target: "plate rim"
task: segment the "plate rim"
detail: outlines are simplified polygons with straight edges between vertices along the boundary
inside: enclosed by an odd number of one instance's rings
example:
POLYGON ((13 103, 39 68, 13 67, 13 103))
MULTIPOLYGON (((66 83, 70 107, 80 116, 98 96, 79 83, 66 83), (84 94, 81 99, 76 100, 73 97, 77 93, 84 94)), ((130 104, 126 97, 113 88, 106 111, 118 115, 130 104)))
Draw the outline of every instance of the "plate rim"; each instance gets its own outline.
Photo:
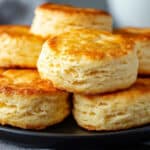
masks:
POLYGON ((89 134, 82 134, 84 133, 80 134, 76 133, 77 134, 69 133, 54 133, 48 132, 50 133, 39 131, 28 130, 11 127, 3 126, 0 125, 0 132, 10 133, 13 134, 29 136, 42 137, 47 137, 45 138, 49 137, 62 138, 60 137, 67 138, 71 137, 76 138, 78 138, 95 137, 110 136, 132 134, 140 134, 140 133, 142 134, 146 132, 150 133, 150 125, 145 125, 147 126, 133 128, 124 130, 114 131, 101 131, 103 132, 98 131, 94 132, 84 130, 87 132, 89 132, 89 134))

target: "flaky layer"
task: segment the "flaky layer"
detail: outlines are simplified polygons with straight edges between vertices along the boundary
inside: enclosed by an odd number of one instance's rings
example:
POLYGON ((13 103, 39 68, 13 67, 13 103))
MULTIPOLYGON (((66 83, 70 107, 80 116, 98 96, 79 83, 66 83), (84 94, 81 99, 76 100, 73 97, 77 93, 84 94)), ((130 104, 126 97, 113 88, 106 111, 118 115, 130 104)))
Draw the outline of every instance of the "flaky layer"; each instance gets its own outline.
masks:
POLYGON ((150 123, 150 80, 149 78, 145 79, 138 79, 136 83, 131 87, 129 89, 112 93, 108 94, 102 94, 92 96, 88 95, 74 94, 73 107, 73 113, 78 125, 88 130, 95 130, 99 131, 104 130, 116 130, 125 129, 142 125, 150 123))
POLYGON ((28 129, 32 129, 37 130, 42 129, 60 122, 62 121, 69 115, 70 111, 70 107, 68 99, 68 94, 66 93, 57 93, 52 95, 50 94, 44 95, 40 95, 28 96, 30 95, 25 96, 16 94, 12 95, 8 95, 1 93, 0 94, 0 124, 5 125, 9 125, 21 128, 28 129))
POLYGON ((37 66, 40 74, 42 78, 51 80, 53 82, 54 86, 71 92, 80 93, 88 93, 92 94, 108 92, 126 88, 135 82, 137 74, 138 64, 137 56, 136 51, 132 42, 131 43, 119 36, 113 36, 112 34, 94 30, 87 30, 77 30, 70 33, 66 33, 57 36, 47 41, 44 45, 40 56, 38 62, 37 66))
POLYGON ((37 7, 37 8, 35 12, 35 16, 31 27, 31 31, 32 33, 46 37, 50 35, 57 35, 63 32, 70 31, 71 29, 88 28, 100 29, 110 31, 112 30, 112 17, 106 12, 105 11, 88 8, 79 8, 68 5, 61 5, 49 3, 47 3, 37 7))
POLYGON ((13 68, 17 67, 22 68, 36 68, 36 63, 44 41, 44 39, 38 36, 36 36, 32 34, 29 32, 30 28, 26 26, 8 25, 4 25, 6 26, 0 26, 0 67, 7 68, 13 68))
POLYGON ((136 43, 138 49, 139 63, 139 74, 146 75, 150 75, 150 66, 149 68, 150 64, 150 28, 134 28, 128 27, 126 28, 119 29, 114 33, 122 34, 122 35, 131 39, 136 43))

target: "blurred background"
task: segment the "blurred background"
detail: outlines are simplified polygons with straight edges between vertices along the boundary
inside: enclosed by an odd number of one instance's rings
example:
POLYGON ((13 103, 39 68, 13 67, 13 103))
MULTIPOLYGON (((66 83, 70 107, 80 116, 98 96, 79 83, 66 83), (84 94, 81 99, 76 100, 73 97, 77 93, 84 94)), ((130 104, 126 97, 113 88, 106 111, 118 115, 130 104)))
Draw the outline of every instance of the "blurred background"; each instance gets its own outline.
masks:
POLYGON ((0 24, 31 24, 34 13, 34 9, 39 5, 45 2, 49 2, 62 3, 71 4, 76 6, 87 7, 92 7, 97 8, 106 9, 106 0, 0 0, 0 24))
POLYGON ((97 8, 109 11, 112 14, 114 21, 115 26, 120 26, 118 27, 127 26, 146 27, 150 27, 150 0, 0 0, 0 24, 31 24, 33 16, 34 16, 34 9, 39 5, 46 2, 62 3, 71 4, 76 6, 85 7, 90 7, 97 8))

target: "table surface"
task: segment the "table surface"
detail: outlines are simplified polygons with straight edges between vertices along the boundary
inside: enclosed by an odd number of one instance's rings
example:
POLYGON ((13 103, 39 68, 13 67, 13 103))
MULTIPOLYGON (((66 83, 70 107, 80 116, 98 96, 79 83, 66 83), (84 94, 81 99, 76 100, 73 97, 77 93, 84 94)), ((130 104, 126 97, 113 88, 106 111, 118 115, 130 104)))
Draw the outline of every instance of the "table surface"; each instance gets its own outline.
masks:
MULTIPOLYGON (((28 146, 24 147, 20 145, 13 144, 12 142, 1 139, 0 140, 0 150, 55 150, 51 148, 43 148, 45 149, 39 148, 29 148, 28 146)), ((150 143, 140 144, 136 143, 138 144, 130 146, 128 145, 129 146, 125 145, 127 146, 121 146, 117 145, 117 147, 111 146, 111 149, 113 150, 115 147, 115 150, 121 150, 119 149, 124 150, 150 150, 150 143)), ((58 148, 62 150, 63 149, 67 150, 68 149, 75 150, 73 149, 78 150, 81 150, 79 149, 85 150, 83 149, 90 150, 108 150, 106 149, 110 150, 110 147, 107 148, 101 147, 96 148, 96 145, 94 148, 90 148, 86 147, 87 148, 79 147, 80 148, 75 147, 73 148, 71 144, 71 147, 69 148, 58 148)))

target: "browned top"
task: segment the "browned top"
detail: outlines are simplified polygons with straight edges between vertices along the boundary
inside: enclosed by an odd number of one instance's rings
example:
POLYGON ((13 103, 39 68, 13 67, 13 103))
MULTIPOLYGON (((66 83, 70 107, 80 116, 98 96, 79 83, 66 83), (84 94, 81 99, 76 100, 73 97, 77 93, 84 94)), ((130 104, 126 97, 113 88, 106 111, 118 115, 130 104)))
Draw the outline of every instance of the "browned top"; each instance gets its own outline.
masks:
POLYGON ((125 27, 127 28, 123 28, 115 30, 114 32, 118 34, 121 34, 125 36, 131 37, 135 39, 144 40, 150 40, 150 28, 141 28, 129 27, 125 27))
POLYGON ((29 31, 30 27, 31 26, 25 25, 0 25, 0 32, 5 31, 11 31, 9 32, 14 31, 15 31, 23 33, 27 33, 29 31))
POLYGON ((37 71, 35 70, 30 70, 24 69, 20 70, 14 69, 6 70, 0 69, 0 93, 9 94, 13 94, 28 95, 39 94, 54 94, 63 92, 53 87, 52 83, 50 81, 42 80, 39 75, 37 71))
POLYGON ((41 40, 43 40, 43 38, 39 36, 35 35, 34 36, 31 32, 30 34, 30 26, 24 25, 0 25, 0 36, 4 35, 8 35, 9 37, 13 37, 17 38, 15 37, 20 37, 24 36, 30 39, 31 38, 35 38, 41 40))
POLYGON ((97 59, 114 58, 122 56, 127 54, 134 49, 134 43, 130 40, 128 40, 122 37, 117 35, 113 35, 110 33, 102 31, 90 29, 81 29, 79 30, 73 30, 54 37, 48 40, 47 42, 48 46, 51 51, 55 52, 56 55, 69 55, 76 56, 76 58, 79 58, 85 56, 91 59, 97 59))
POLYGON ((55 4, 53 3, 47 3, 43 4, 36 9, 39 10, 46 10, 56 12, 61 12, 69 14, 73 14, 82 13, 89 15, 89 14, 94 15, 103 15, 110 16, 110 14, 108 12, 100 10, 89 8, 84 8, 74 7, 70 5, 55 4))
POLYGON ((98 94, 93 96, 91 95, 84 95, 90 100, 100 97, 104 99, 105 101, 105 99, 109 100, 113 100, 113 98, 117 98, 119 99, 124 98, 122 99, 126 98, 127 101, 128 99, 130 103, 131 99, 136 99, 140 97, 141 96, 146 96, 148 93, 150 96, 150 78, 138 78, 135 84, 130 87, 130 88, 123 90, 111 93, 103 94, 98 94))

